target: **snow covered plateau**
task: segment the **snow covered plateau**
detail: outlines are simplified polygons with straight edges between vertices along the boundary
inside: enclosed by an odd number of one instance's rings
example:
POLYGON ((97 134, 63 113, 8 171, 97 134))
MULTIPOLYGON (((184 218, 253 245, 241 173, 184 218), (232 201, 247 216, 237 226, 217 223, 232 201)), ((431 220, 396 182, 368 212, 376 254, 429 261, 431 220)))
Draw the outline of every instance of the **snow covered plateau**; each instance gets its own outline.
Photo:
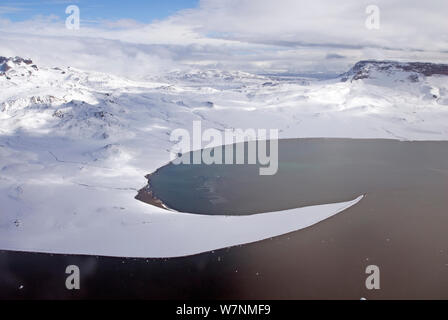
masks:
POLYGON ((279 129, 280 138, 329 137, 360 138, 381 138, 405 140, 448 140, 448 65, 383 61, 361 61, 346 73, 334 79, 320 80, 292 77, 263 76, 242 72, 214 70, 192 70, 188 72, 173 72, 160 76, 147 77, 144 81, 134 81, 107 74, 84 71, 68 67, 41 68, 28 59, 0 57, 0 249, 9 250, 133 257, 178 257, 261 240, 307 227, 340 212, 361 200, 362 196, 349 202, 323 205, 247 216, 205 216, 164 210, 135 200, 136 192, 148 183, 144 176, 169 162, 171 145, 170 134, 176 128, 191 129, 193 120, 201 120, 204 127, 222 130, 229 128, 279 129))

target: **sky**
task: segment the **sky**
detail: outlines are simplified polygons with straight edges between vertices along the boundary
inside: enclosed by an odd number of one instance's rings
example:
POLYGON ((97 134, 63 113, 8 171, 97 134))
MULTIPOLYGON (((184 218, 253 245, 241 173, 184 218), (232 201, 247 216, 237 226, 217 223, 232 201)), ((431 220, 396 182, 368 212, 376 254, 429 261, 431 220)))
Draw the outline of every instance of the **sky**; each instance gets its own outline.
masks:
POLYGON ((117 74, 131 78, 143 78, 148 75, 182 69, 200 68, 238 70, 259 73, 342 73, 359 60, 367 59, 413 61, 448 62, 448 0, 375 0, 375 12, 371 12, 371 0, 346 0, 342 2, 331 0, 241 0, 156 1, 72 0, 19 1, 2 0, 0 7, 0 56, 20 56, 27 57, 44 66, 71 66, 83 69, 117 74), (68 30, 65 24, 65 8, 72 3, 80 8, 80 30, 68 30))
POLYGON ((82 20, 92 22, 104 20, 110 20, 131 19, 143 23, 149 23, 157 19, 162 19, 174 14, 181 9, 192 8, 197 7, 199 0, 171 0, 167 1, 129 0, 125 1, 121 0, 48 0, 44 1, 28 0, 21 0, 17 1, 11 0, 2 0, 0 7, 0 15, 6 16, 13 21, 21 21, 28 20, 40 15, 47 16, 53 15, 62 18, 66 17, 65 10, 68 5, 76 5, 83 11, 82 20))

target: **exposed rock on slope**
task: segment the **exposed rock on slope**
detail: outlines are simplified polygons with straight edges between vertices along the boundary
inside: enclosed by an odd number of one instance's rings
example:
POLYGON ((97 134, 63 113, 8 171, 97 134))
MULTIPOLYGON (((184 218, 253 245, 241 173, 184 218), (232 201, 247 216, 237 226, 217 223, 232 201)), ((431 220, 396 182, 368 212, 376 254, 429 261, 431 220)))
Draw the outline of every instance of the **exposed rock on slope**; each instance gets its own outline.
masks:
POLYGON ((361 61, 357 63, 346 73, 342 75, 341 81, 366 79, 375 77, 375 73, 385 74, 390 76, 398 72, 404 72, 409 73, 408 79, 414 82, 418 81, 420 76, 448 75, 448 64, 439 64, 431 63, 413 62, 405 63, 393 61, 383 61, 368 60, 364 61, 361 61))
POLYGON ((0 55, 0 76, 6 76, 9 80, 11 76, 20 76, 31 75, 33 72, 38 70, 38 67, 34 64, 32 60, 19 57, 10 58, 2 57, 0 55))

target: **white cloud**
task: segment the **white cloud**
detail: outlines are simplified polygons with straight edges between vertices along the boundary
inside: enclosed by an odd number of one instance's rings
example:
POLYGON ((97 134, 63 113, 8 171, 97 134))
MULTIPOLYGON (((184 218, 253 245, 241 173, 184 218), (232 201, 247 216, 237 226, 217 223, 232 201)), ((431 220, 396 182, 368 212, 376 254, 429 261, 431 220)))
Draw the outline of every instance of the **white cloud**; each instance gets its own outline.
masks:
POLYGON ((285 0, 278 1, 264 0, 203 0, 197 9, 184 10, 164 20, 148 24, 142 24, 132 20, 100 21, 95 24, 83 22, 81 9, 81 29, 77 31, 66 30, 63 21, 55 17, 41 17, 19 23, 0 19, 0 55, 19 55, 33 58, 45 65, 70 65, 82 68, 115 73, 135 77, 189 65, 237 69, 260 72, 284 71, 297 72, 340 72, 358 60, 368 58, 435 61, 440 62, 446 61, 448 56, 448 21, 444 15, 448 10, 448 2, 444 0, 434 0, 430 3, 413 0, 379 0, 375 3, 380 9, 381 24, 379 30, 368 30, 365 26, 367 1, 351 0, 340 3, 335 1, 285 0))
POLYGON ((315 44, 331 44, 337 46, 375 46, 380 47, 439 50, 443 48, 447 49, 448 37, 447 33, 448 25, 446 14, 448 10, 448 2, 444 0, 434 0, 428 3, 417 0, 378 0, 374 2, 380 9, 381 26, 379 30, 369 30, 365 28, 366 8, 372 2, 360 0, 349 0, 342 3, 338 1, 292 0, 273 1, 269 0, 208 0, 201 2, 200 8, 184 14, 182 18, 192 24, 201 20, 201 26, 197 29, 206 32, 212 31, 229 35, 233 38, 266 43, 315 44))

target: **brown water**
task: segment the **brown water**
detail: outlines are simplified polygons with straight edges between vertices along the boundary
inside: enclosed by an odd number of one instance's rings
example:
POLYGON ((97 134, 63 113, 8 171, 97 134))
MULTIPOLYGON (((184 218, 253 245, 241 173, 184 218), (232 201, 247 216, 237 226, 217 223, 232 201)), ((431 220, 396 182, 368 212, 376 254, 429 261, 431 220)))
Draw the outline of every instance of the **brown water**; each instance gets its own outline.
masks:
MULTIPOLYGON (((249 174, 233 176, 220 175, 225 183, 213 183, 213 175, 202 172, 202 176, 209 177, 207 187, 202 190, 204 199, 224 198, 226 202, 219 201, 205 205, 195 199, 190 207, 182 201, 177 203, 178 208, 205 210, 212 205, 217 211, 227 210, 241 214, 260 209, 264 211, 351 199, 364 192, 367 196, 357 205, 309 228, 264 241, 189 257, 170 259, 127 259, 72 256, 43 255, 0 252, 0 297, 93 298, 149 298, 304 299, 430 299, 448 299, 448 142, 405 142, 376 140, 306 139, 281 141, 280 146, 280 164, 278 177, 261 177, 249 174), (80 266, 86 276, 80 292, 68 292, 64 289, 65 265, 74 263, 80 266), (365 267, 376 264, 381 270, 381 290, 367 290, 365 286, 365 267), (254 189, 249 188, 244 184, 250 182, 254 189), (20 284, 25 285, 21 291, 17 289, 20 284), (261 184, 262 180, 270 183, 261 184)), ((241 170, 234 168, 230 166, 225 170, 241 170)), ((245 168, 257 172, 256 167, 245 168)), ((197 194, 198 190, 192 189, 191 194, 197 194)))
POLYGON ((346 201, 355 198, 361 194, 374 194, 388 190, 405 189, 416 189, 425 194, 443 187, 448 174, 448 144, 443 142, 403 142, 391 140, 312 139, 279 140, 279 169, 277 174, 270 176, 260 176, 258 165, 168 165, 160 169, 150 177, 152 189, 155 195, 170 207, 179 211, 206 214, 249 214, 281 210, 319 204, 346 201))
POLYGON ((248 245, 235 260, 244 261, 251 259, 259 261, 258 272, 270 275, 262 281, 253 280, 245 286, 244 294, 251 297, 314 298, 356 298, 356 294, 367 297, 388 298, 448 298, 448 142, 404 142, 388 140, 309 139, 281 140, 279 146, 279 172, 273 176, 258 176, 258 166, 172 166, 163 167, 152 181, 153 189, 160 199, 177 210, 208 214, 246 214, 287 209, 309 205, 345 201, 362 194, 367 195, 358 205, 330 219, 304 230, 256 244, 248 245), (367 291, 364 285, 366 267, 371 264, 379 266, 381 273, 381 290, 367 291), (266 280, 271 291, 266 292, 266 280))

